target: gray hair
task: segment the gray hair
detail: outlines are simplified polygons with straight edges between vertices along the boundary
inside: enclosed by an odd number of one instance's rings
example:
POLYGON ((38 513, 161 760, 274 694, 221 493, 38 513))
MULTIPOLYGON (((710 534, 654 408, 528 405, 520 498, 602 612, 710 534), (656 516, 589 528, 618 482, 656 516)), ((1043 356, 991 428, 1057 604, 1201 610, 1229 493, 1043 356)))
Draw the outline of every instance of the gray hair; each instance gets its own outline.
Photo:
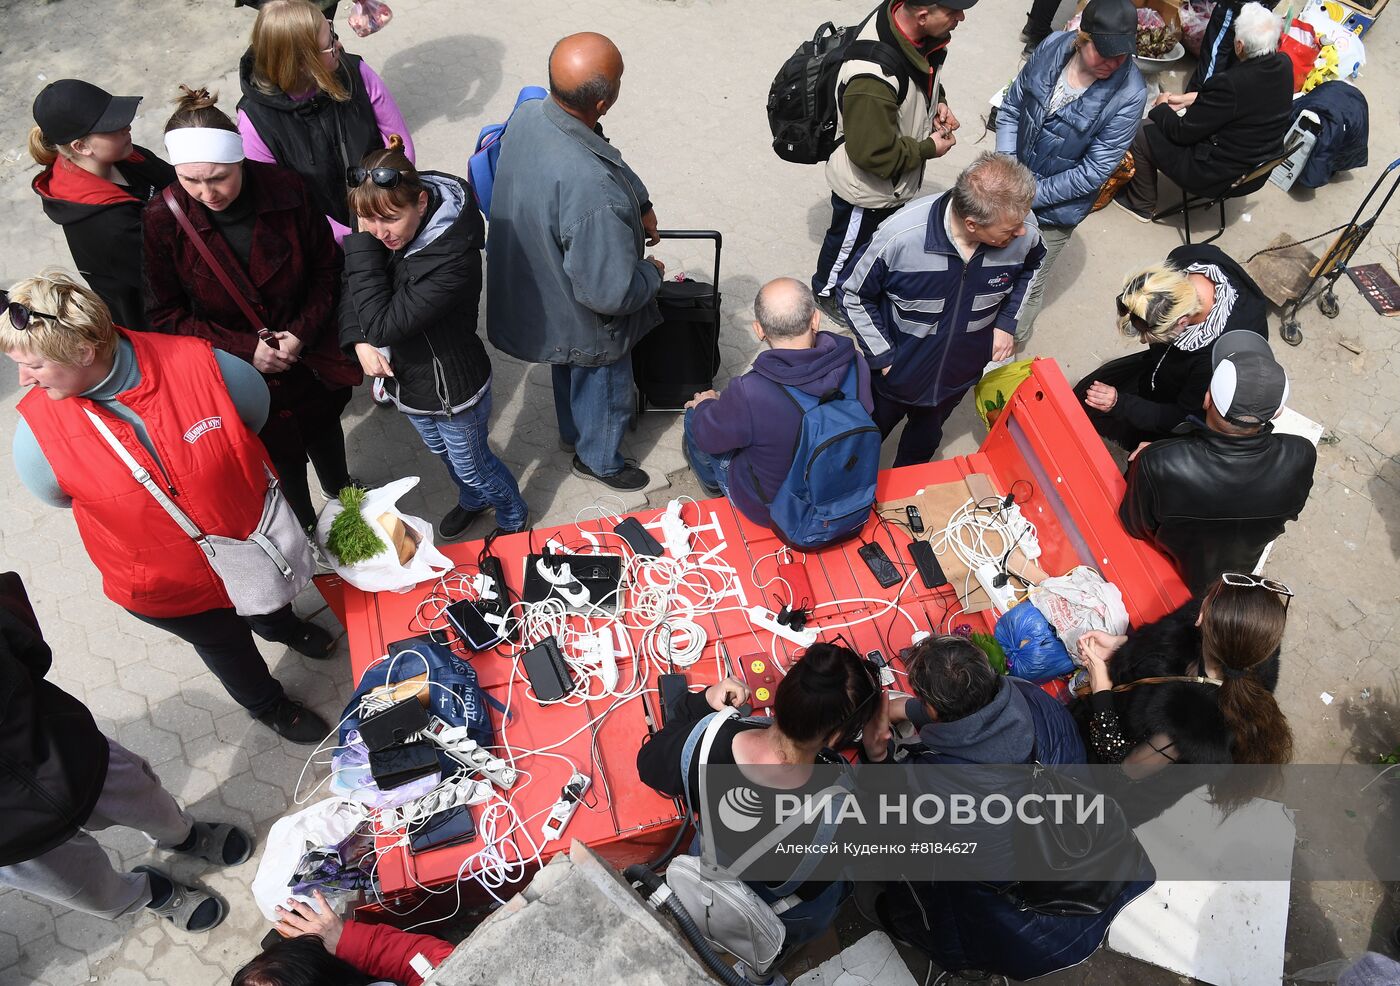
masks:
POLYGON ((1234 23, 1234 37, 1241 44, 1243 58, 1248 59, 1272 53, 1277 50, 1283 28, 1283 21, 1258 2, 1250 2, 1243 6, 1234 23))
POLYGON ((906 660, 909 684, 916 697, 935 713, 940 722, 949 722, 964 718, 982 709, 994 699, 1001 685, 1000 676, 991 666, 986 654, 968 639, 956 636, 941 635, 928 638, 916 645, 906 660))
POLYGON ((755 298, 754 305, 755 317, 767 338, 775 340, 791 339, 800 336, 809 331, 816 304, 811 288, 803 282, 793 278, 783 277, 769 282, 760 289, 755 298))
POLYGON ((616 84, 600 73, 590 78, 571 90, 565 90, 557 85, 551 75, 550 80, 550 92, 561 104, 580 113, 589 114, 594 112, 599 102, 611 102, 616 99, 620 86, 620 79, 616 84))
POLYGON ((1007 218, 1021 219, 1030 211, 1036 188, 1034 176, 1030 170, 1012 156, 984 150, 958 177, 951 194, 952 205, 958 216, 971 220, 979 225, 988 225, 1007 218))

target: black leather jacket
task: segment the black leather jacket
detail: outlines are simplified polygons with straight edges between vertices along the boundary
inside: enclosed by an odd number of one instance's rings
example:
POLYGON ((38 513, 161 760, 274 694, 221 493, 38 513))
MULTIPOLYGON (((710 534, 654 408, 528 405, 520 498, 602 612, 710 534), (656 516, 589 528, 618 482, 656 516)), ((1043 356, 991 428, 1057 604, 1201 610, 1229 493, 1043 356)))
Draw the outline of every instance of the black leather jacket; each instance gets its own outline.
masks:
POLYGON ((1302 436, 1274 434, 1266 424, 1264 432, 1248 437, 1227 436, 1200 426, 1188 434, 1155 442, 1143 450, 1129 467, 1127 490, 1118 513, 1128 533, 1151 542, 1172 560, 1192 591, 1199 596, 1222 571, 1251 572, 1265 546, 1283 532, 1286 521, 1297 519, 1308 498, 1316 460, 1316 448, 1302 436))

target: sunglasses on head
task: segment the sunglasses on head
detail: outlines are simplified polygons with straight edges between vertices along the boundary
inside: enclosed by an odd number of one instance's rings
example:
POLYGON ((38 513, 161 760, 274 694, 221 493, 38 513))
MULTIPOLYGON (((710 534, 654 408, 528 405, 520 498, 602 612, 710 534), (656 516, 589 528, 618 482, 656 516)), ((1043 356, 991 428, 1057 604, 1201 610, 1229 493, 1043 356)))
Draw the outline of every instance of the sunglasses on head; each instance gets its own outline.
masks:
POLYGON ((57 316, 34 310, 19 302, 9 300, 8 292, 0 291, 0 302, 3 302, 5 311, 14 329, 18 331, 27 331, 34 318, 46 318, 57 323, 57 316))
POLYGON ((1286 613, 1294 593, 1286 584, 1274 579, 1256 576, 1252 574, 1234 573, 1225 572, 1220 576, 1223 584, 1234 587, 1246 587, 1261 588, 1274 593, 1283 598, 1286 613))
POLYGON ((347 185, 352 188, 357 188, 369 179, 377 187, 391 189, 399 185, 402 178, 402 173, 399 169, 383 167, 368 169, 361 167, 349 167, 346 172, 347 185))

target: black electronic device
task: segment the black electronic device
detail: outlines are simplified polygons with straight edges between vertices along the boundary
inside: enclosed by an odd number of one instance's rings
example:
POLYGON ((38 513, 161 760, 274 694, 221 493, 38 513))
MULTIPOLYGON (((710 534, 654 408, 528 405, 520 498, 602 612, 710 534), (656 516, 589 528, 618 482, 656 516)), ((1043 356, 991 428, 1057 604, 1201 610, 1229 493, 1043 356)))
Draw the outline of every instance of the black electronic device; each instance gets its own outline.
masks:
POLYGON ((428 713, 416 696, 398 702, 381 712, 363 719, 359 726, 359 734, 366 747, 371 753, 408 742, 428 727, 429 721, 428 713))
POLYGON ((548 598, 560 599, 570 611, 576 612, 597 608, 613 611, 617 608, 622 569, 622 557, 614 554, 582 555, 554 554, 532 555, 526 557, 522 593, 525 603, 536 603, 548 598))
POLYGON ((445 607, 444 616, 461 641, 473 651, 485 651, 496 647, 502 640, 501 634, 487 623, 476 603, 468 600, 460 600, 445 607))
POLYGON ((556 639, 551 635, 522 654, 520 659, 535 698, 541 703, 557 701, 565 697, 574 690, 575 684, 571 670, 560 652, 556 639))
POLYGON ((875 649, 868 652, 866 656, 867 661, 876 668, 879 678, 879 683, 882 688, 893 686, 895 682, 894 671, 880 649, 875 649))
POLYGON ((876 579, 883 588, 889 588, 901 582, 902 577, 898 570, 888 556, 881 545, 874 543, 868 543, 863 545, 858 549, 858 553, 876 579))
POLYGON ((664 546, 634 517, 628 516, 614 527, 614 532, 623 538, 633 551, 639 554, 654 557, 661 557, 664 553, 664 546))
POLYGON ((468 806, 460 805, 434 814, 410 835, 409 848, 411 853, 417 854, 440 848, 457 845, 471 841, 476 838, 476 827, 468 806))
POLYGON ((925 587, 931 589, 947 584, 947 580, 936 557, 933 547, 927 540, 913 540, 908 547, 908 551, 917 568, 922 582, 925 587))
POLYGON ((661 702, 661 714, 663 726, 670 722, 689 693, 689 687, 686 675, 678 673, 667 673, 658 676, 658 690, 661 702))
POLYGON ((906 513, 911 531, 916 534, 923 532, 925 528, 923 522, 920 512, 917 506, 911 504, 906 506, 906 513))
POLYGON ((499 559, 491 555, 486 555, 479 559, 478 568, 480 573, 493 581, 496 598, 489 600, 481 600, 477 602, 478 609, 484 613, 488 613, 505 618, 510 605, 509 593, 506 583, 503 568, 499 559))
POLYGON ((426 741, 416 741, 370 751, 369 762, 372 777, 380 790, 390 790, 439 771, 440 765, 436 746, 426 741))

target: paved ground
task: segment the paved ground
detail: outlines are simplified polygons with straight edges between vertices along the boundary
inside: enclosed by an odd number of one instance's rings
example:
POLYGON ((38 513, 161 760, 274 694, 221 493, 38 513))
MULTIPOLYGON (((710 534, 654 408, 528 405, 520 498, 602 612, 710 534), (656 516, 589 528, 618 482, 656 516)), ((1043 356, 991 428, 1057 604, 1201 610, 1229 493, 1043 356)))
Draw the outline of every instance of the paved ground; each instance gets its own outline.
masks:
MULTIPOLYGON (((480 124, 503 118, 520 86, 543 81, 546 52, 557 37, 580 28, 604 31, 620 42, 628 64, 621 101, 607 121, 610 135, 649 184, 663 225, 724 230, 725 376, 742 371, 752 357, 751 300, 758 285, 775 275, 808 273, 829 212, 821 169, 785 165, 767 149, 763 96, 780 60, 821 20, 854 23, 866 9, 858 0, 571 0, 551 4, 394 0, 395 22, 379 36, 348 43, 381 71, 411 124, 423 167, 460 170, 480 124)), ((1399 744, 1395 559, 1400 547, 1400 354, 1395 323, 1382 320, 1344 281, 1341 317, 1329 322, 1307 308, 1301 349, 1278 348, 1294 379, 1294 407, 1325 424, 1337 442, 1323 447, 1312 500, 1271 560, 1271 573, 1296 586, 1279 695, 1297 733, 1301 761, 1367 761, 1399 744)), ((56 654, 55 681, 84 698, 107 730, 153 762, 169 787, 199 814, 242 822, 262 833, 288 807, 303 755, 245 717, 182 643, 139 624, 105 600, 68 515, 39 506, 11 479, 0 493, 4 565, 23 573, 56 654)), ((27 187, 32 171, 23 149, 29 103, 44 81, 74 75, 147 98, 136 141, 154 147, 177 83, 217 85, 235 103, 235 65, 253 18, 220 2, 115 0, 0 0, 5 23, 0 95, 12 111, 0 152, 0 282, 7 284, 48 264, 70 264, 66 247, 27 187)), ((0 891, 0 984, 217 983, 251 955, 265 929, 246 893, 255 863, 204 879, 234 903, 229 922, 208 938, 194 939, 141 916, 109 924, 0 891)), ((1031 349, 1060 359, 1070 380, 1127 349, 1113 330, 1111 297, 1127 268, 1161 257, 1179 241, 1173 228, 1143 227, 1112 209, 1089 218, 1061 258, 1031 349)), ((1370 62, 1360 86, 1372 99, 1371 165, 1317 192, 1286 195, 1270 187, 1231 209, 1231 226, 1219 244, 1242 260, 1281 232, 1307 237, 1344 220, 1400 145, 1395 111, 1397 15, 1390 15, 1367 38, 1370 62)), ((556 442, 545 372, 497 357, 494 441, 518 476, 537 522, 564 522, 593 500, 598 490, 571 477, 556 442)), ((976 142, 987 97, 1016 70, 1021 3, 984 0, 959 30, 948 63, 947 86, 963 123, 962 143, 927 172, 931 189, 941 189, 989 138, 976 142)), ((1397 919, 1391 889, 1375 884, 1295 884, 1287 958, 1291 970, 1379 946, 1397 919)), ((434 518, 451 505, 447 479, 403 420, 359 397, 347 415, 352 469, 371 482, 417 473, 424 483, 404 502, 410 511, 434 518)), ((349 683, 344 652, 319 665, 265 644, 279 677, 326 715, 338 714, 349 683)), ((675 417, 658 413, 645 417, 629 449, 654 476, 653 500, 687 488, 675 417)), ((1175 983, 1178 977, 1102 956, 1064 981, 1175 983)), ((1400 203, 1363 248, 1362 259, 1395 265, 1400 203)), ((948 428, 950 453, 971 450, 981 436, 970 406, 948 428)), ((9 370, 0 379, 0 437, 12 432, 17 383, 9 370)), ((117 833, 102 840, 127 866, 148 855, 139 838, 117 833)), ((702 272, 705 255, 662 247, 667 264, 702 272)), ((7 438, 0 442, 0 476, 11 476, 7 438)), ((320 601, 308 591, 298 608, 315 612, 320 601)))

